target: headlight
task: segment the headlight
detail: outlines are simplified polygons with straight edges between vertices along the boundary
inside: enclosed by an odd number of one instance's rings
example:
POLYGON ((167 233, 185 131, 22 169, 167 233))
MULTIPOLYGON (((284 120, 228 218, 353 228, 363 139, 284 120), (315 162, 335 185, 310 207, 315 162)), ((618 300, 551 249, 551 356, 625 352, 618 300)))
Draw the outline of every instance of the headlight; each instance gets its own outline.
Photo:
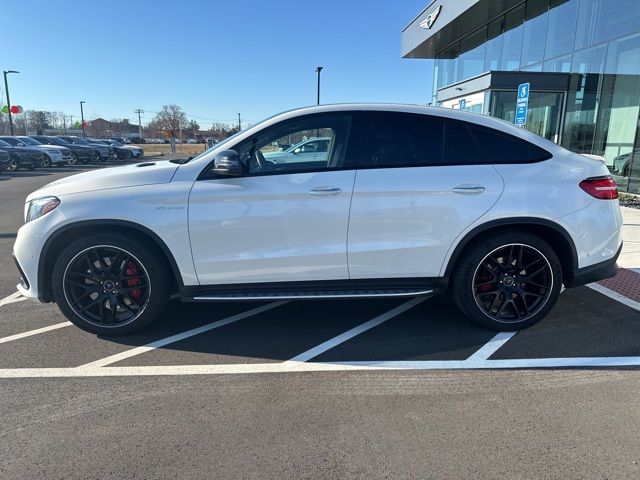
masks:
POLYGON ((27 223, 40 217, 48 213, 56 208, 60 204, 60 200, 57 198, 52 196, 50 197, 45 197, 37 199, 30 201, 28 207, 26 216, 25 221, 27 223))

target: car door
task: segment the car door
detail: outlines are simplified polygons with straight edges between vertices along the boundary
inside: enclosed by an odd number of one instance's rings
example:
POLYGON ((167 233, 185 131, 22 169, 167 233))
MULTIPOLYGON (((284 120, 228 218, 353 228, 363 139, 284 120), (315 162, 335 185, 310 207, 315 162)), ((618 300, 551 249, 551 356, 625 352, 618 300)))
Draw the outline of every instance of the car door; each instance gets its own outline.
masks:
POLYGON ((492 207, 498 199, 503 189, 502 179, 493 166, 479 161, 481 154, 463 123, 432 115, 401 113, 373 113, 368 117, 365 136, 368 149, 357 172, 351 208, 348 241, 350 278, 437 277, 441 275, 444 259, 453 242, 463 231, 492 207))
POLYGON ((244 176, 223 178, 206 174, 194 184, 189 201, 189 226, 193 258, 199 282, 203 285, 348 279, 346 248, 349 210, 355 174, 354 162, 349 143, 356 125, 352 114, 317 114, 283 122, 259 132, 235 147, 244 165, 244 176), (300 142, 304 135, 309 137, 318 133, 331 138, 330 153, 324 160, 279 164, 264 155, 289 139, 300 142))

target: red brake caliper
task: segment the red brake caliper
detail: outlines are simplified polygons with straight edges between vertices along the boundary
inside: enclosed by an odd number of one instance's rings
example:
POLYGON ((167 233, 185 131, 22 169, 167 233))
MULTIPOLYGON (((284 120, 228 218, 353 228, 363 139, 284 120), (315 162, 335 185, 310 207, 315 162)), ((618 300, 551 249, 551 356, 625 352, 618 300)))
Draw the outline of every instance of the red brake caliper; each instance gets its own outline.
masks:
MULTIPOLYGON (((126 267, 125 272, 127 276, 138 276, 139 272, 137 267, 133 261, 129 261, 126 267)), ((130 291, 129 296, 135 300, 137 300, 141 297, 142 293, 140 289, 136 288, 130 291)), ((141 284, 141 280, 137 278, 127 280, 127 287, 133 287, 141 284)))

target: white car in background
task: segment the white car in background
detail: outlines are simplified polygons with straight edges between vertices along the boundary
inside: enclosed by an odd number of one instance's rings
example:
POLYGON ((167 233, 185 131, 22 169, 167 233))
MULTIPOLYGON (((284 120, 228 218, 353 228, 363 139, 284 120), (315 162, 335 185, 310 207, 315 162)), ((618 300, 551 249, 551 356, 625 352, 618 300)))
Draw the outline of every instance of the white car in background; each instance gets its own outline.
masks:
POLYGON ((44 153, 43 159, 39 166, 45 168, 54 165, 66 165, 71 159, 71 151, 64 147, 49 145, 44 145, 37 141, 27 136, 2 136, 1 139, 14 146, 21 147, 29 147, 37 149, 44 153))
POLYGON ((280 163, 304 162, 313 161, 324 161, 327 159, 331 138, 327 137, 319 137, 304 140, 281 151, 275 152, 268 152, 264 154, 266 159, 280 163))
POLYGON ((477 323, 493 330, 519 330, 542 320, 555 305, 563 285, 568 288, 616 275, 616 260, 622 247, 621 220, 617 189, 604 163, 573 153, 526 130, 491 117, 450 109, 408 105, 350 104, 304 108, 280 114, 235 135, 193 159, 143 163, 88 172, 60 179, 28 195, 25 206, 25 225, 18 230, 13 252, 22 278, 17 288, 24 296, 46 302, 55 301, 64 314, 81 329, 101 334, 127 334, 146 326, 160 314, 174 293, 184 302, 213 302, 246 300, 408 297, 450 292, 460 310, 477 323), (264 153, 291 138, 309 138, 319 131, 330 140, 326 158, 282 164, 268 159, 264 153))

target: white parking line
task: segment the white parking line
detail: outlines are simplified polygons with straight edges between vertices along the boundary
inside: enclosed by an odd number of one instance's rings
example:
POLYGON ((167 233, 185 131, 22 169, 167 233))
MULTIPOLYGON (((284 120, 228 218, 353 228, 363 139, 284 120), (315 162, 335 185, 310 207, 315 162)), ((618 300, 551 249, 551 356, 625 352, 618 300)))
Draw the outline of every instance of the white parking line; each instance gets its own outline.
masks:
POLYGON ((4 306, 5 305, 22 301, 27 300, 27 298, 22 296, 19 292, 14 292, 14 293, 0 300, 0 306, 4 306))
POLYGON ((138 347, 107 357, 83 365, 77 368, 81 369, 88 368, 104 367, 105 366, 167 345, 235 322, 277 307, 287 303, 286 301, 278 301, 261 306, 193 329, 155 341, 145 345, 138 347))
POLYGON ((500 332, 482 347, 467 359, 466 361, 470 363, 480 362, 488 360, 493 354, 513 337, 518 332, 500 332))
POLYGON ((404 312, 425 300, 425 297, 416 297, 374 318, 339 335, 290 359, 286 362, 305 362, 350 339, 404 312))
POLYGON ((342 363, 300 362, 289 361, 278 363, 166 366, 97 367, 49 368, 30 368, 0 369, 0 378, 46 378, 79 377, 150 376, 222 375, 237 374, 320 372, 345 371, 374 371, 387 370, 391 371, 454 370, 564 368, 574 368, 627 367, 640 366, 640 357, 595 357, 543 358, 477 361, 473 363, 467 360, 419 361, 346 362, 342 363))
POLYGON ((591 283, 586 286, 617 301, 635 310, 640 311, 640 302, 635 301, 599 284, 595 283, 591 283))
POLYGON ((43 333, 58 329, 72 325, 72 323, 67 321, 68 322, 64 322, 40 328, 17 334, 5 337, 0 338, 0 344, 5 343, 43 333))

